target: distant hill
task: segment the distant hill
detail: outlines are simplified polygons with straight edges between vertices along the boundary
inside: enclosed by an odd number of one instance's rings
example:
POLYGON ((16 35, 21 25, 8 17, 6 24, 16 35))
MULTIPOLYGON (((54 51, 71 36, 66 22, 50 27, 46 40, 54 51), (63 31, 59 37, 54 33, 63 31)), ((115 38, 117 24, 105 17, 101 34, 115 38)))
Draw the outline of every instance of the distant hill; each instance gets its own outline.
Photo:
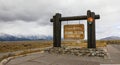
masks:
POLYGON ((120 37, 116 36, 111 36, 109 37, 103 38, 100 40, 120 40, 120 37))
POLYGON ((16 35, 4 34, 0 34, 0 41, 23 41, 32 40, 30 41, 35 40, 52 40, 53 39, 52 36, 39 35, 32 35, 26 36, 20 35, 16 35))

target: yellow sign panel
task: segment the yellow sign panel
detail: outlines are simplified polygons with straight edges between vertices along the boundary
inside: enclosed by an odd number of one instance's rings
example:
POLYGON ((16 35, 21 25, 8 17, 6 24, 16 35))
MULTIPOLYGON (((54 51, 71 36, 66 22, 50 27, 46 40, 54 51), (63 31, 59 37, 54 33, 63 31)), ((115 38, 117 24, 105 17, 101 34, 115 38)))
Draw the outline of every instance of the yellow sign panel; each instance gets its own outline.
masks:
POLYGON ((69 25, 64 25, 64 39, 84 39, 84 24, 71 24, 69 25))

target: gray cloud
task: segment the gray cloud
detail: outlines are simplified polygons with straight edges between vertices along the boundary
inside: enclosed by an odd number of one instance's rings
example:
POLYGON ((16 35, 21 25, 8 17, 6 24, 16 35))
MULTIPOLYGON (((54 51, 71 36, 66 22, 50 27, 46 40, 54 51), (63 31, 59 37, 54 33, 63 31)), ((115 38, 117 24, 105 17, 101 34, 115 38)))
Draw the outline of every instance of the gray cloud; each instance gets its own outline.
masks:
MULTIPOLYGON (((19 32, 19 34, 23 32, 26 33, 28 32, 25 29, 27 28, 31 34, 36 32, 31 32, 34 31, 35 31, 39 34, 46 33, 44 32, 40 32, 40 30, 44 30, 45 31, 49 30, 51 32, 49 32, 50 34, 48 35, 52 35, 52 29, 49 28, 49 25, 51 28, 52 24, 51 22, 50 24, 50 18, 52 18, 52 16, 59 12, 60 14, 61 12, 62 16, 71 16, 86 15, 86 11, 89 10, 93 11, 97 14, 100 14, 101 18, 101 19, 96 21, 96 30, 98 37, 96 38, 102 38, 102 37, 111 35, 113 34, 109 33, 111 31, 105 31, 109 29, 109 28, 113 28, 111 29, 114 30, 114 33, 117 35, 115 32, 118 32, 120 21, 119 23, 120 7, 119 0, 48 0, 50 1, 46 0, 0 0, 0 22, 1 26, 0 28, 2 33, 15 33, 19 32), (36 31, 37 29, 39 31, 36 31), (21 22, 23 23, 18 23, 21 22), (116 28, 117 25, 117 30, 116 28), (15 25, 12 25, 13 24, 15 25), (44 29, 45 27, 45 30, 44 29)), ((85 26, 87 25, 84 22, 85 26)), ((67 23, 62 23, 65 24, 67 23)), ((47 33, 46 34, 47 36, 47 33)))
POLYGON ((51 9, 51 7, 48 5, 51 5, 51 3, 47 3, 47 1, 41 0, 42 1, 36 0, 37 1, 33 0, 0 0, 0 5, 1 3, 0 8, 0 20, 3 21, 12 21, 16 20, 31 21, 36 21, 40 19, 45 19, 45 16, 47 19, 50 15, 51 14, 49 10, 51 9), (50 9, 48 8, 50 7, 50 9))

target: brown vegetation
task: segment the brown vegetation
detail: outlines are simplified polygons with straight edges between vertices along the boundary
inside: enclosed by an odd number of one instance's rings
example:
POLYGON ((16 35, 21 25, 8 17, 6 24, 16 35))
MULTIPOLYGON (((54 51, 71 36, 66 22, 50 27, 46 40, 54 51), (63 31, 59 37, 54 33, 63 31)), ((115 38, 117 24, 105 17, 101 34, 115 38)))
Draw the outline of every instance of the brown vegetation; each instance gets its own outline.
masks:
POLYGON ((19 41, 15 42, 16 41, 12 42, 0 42, 0 52, 10 52, 23 50, 22 51, 24 50, 36 48, 42 48, 47 47, 52 45, 52 42, 50 41, 19 41))
MULTIPOLYGON (((22 50, 23 51, 24 50, 38 48, 43 48, 52 46, 53 41, 52 43, 52 41, 15 41, 11 42, 0 42, 0 52, 7 52, 18 51, 22 50)), ((62 44, 64 46, 74 46, 83 47, 87 47, 87 41, 81 41, 81 43, 79 43, 75 41, 63 41, 62 44)), ((102 41, 97 40, 97 44, 96 42, 97 47, 102 47, 107 45, 108 44, 120 44, 120 40, 108 40, 104 41, 106 40, 102 41)))

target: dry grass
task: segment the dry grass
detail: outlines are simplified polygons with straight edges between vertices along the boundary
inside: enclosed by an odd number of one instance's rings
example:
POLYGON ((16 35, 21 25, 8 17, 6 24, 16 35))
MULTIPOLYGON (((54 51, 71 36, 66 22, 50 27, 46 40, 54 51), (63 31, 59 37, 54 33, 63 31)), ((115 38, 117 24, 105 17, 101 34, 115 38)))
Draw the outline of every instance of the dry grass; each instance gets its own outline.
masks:
MULTIPOLYGON (((22 51, 24 50, 38 48, 43 48, 47 47, 52 46, 52 43, 54 42, 50 41, 15 41, 11 42, 0 42, 0 52, 10 52, 23 50, 22 51)), ((79 43, 75 41, 62 41, 62 45, 65 46, 72 46, 83 47, 87 47, 87 41, 81 41, 81 43, 79 43)), ((101 41, 97 40, 96 46, 99 47, 104 47, 108 44, 120 44, 120 40, 113 40, 101 41)))
POLYGON ((19 41, 15 42, 16 41, 12 42, 0 42, 0 52, 10 52, 24 50, 37 48, 41 48, 48 47, 52 45, 52 41, 19 41))

